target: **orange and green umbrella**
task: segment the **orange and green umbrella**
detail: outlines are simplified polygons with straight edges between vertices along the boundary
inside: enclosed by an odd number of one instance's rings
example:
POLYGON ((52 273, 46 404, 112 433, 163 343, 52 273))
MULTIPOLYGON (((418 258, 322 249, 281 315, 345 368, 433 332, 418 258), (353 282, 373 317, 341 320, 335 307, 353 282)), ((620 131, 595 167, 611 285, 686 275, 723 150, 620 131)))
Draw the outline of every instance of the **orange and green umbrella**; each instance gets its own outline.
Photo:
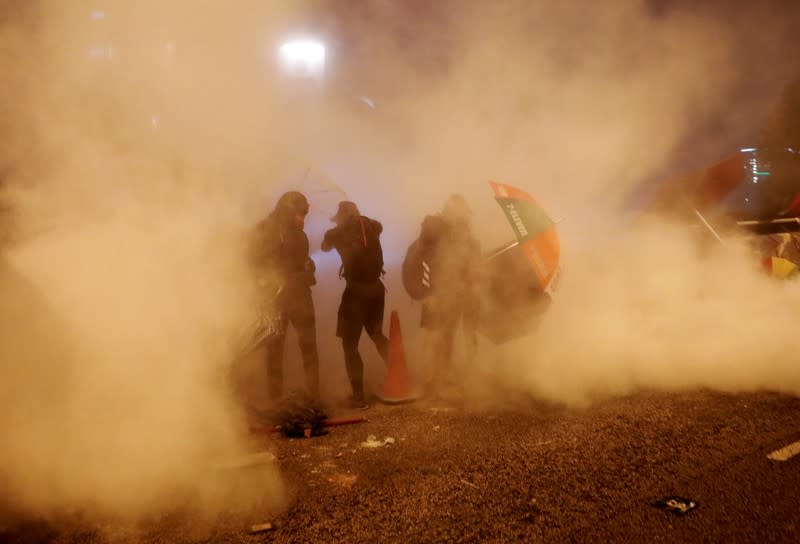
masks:
POLYGON ((519 188, 492 181, 490 183, 496 199, 516 236, 517 244, 531 265, 542 291, 551 292, 559 272, 560 250, 560 243, 555 223, 531 195, 519 188))

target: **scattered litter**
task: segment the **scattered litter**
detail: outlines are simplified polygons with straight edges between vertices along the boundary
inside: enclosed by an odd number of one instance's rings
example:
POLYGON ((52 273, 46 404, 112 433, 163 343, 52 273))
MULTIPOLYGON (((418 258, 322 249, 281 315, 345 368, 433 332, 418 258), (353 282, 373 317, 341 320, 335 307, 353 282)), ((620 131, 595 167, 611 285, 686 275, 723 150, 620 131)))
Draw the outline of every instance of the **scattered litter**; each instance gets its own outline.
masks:
POLYGON ((276 528, 272 523, 262 523, 260 524, 251 525, 249 533, 253 534, 260 533, 273 530, 276 528))
POLYGON ((782 448, 778 450, 774 451, 767 455, 767 458, 774 461, 786 461, 790 459, 799 453, 800 453, 800 440, 782 448))
POLYGON ((438 431, 440 428, 440 426, 438 425, 434 426, 433 429, 434 431, 438 431))
POLYGON ((277 460, 274 454, 270 452, 258 452, 239 456, 233 458, 217 462, 214 464, 214 468, 219 469, 233 469, 244 468, 274 463, 277 460))
POLYGON ((335 457, 338 458, 342 457, 344 453, 340 452, 338 453, 337 453, 335 457))
POLYGON ((468 486, 472 487, 476 489, 480 489, 478 486, 464 479, 461 479, 460 482, 468 486))
POLYGON ((352 487, 358 478, 356 475, 343 473, 338 473, 328 478, 329 482, 348 488, 352 487))
POLYGON ((698 503, 692 500, 676 496, 669 496, 655 502, 654 506, 671 512, 677 515, 684 515, 698 506, 698 503))
POLYGON ((395 439, 392 437, 387 437, 382 440, 377 440, 375 435, 369 435, 366 441, 361 443, 361 447, 368 448, 376 448, 395 443, 395 439))
POLYGON ((304 459, 306 459, 310 457, 310 455, 308 454, 301 454, 299 457, 299 458, 304 459))

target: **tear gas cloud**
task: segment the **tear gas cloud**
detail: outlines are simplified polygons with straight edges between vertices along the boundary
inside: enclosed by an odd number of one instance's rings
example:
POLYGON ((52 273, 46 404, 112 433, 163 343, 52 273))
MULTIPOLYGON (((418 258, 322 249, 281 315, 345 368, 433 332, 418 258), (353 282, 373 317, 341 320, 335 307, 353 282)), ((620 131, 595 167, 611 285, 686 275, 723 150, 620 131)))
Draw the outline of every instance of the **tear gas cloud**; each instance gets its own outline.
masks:
POLYGON ((213 463, 246 450, 243 423, 229 392, 228 374, 236 333, 252 316, 241 234, 253 219, 250 204, 262 197, 265 210, 269 163, 281 146, 270 142, 281 123, 264 71, 252 70, 248 52, 264 65, 267 46, 247 25, 260 19, 260 31, 293 14, 288 3, 278 14, 261 2, 240 2, 241 13, 218 2, 119 2, 98 2, 36 3, 4 20, 2 43, 11 53, 4 62, 13 93, 3 101, 5 140, 13 143, 3 157, 5 198, 11 210, 11 245, 4 255, 4 319, 2 350, 2 488, 12 507, 50 513, 70 509, 136 517, 187 504, 207 513, 233 508, 274 508, 281 498, 281 481, 273 469, 242 479, 218 472, 213 463), (172 54, 181 58, 180 69, 169 70, 172 54))
MULTIPOLYGON (((788 348, 796 286, 771 284, 757 275, 740 249, 716 250, 713 259, 698 259, 682 226, 662 222, 633 227, 620 220, 619 204, 636 183, 665 171, 685 137, 732 106, 736 89, 757 70, 760 80, 780 87, 788 67, 767 62, 787 45, 784 24, 752 10, 729 21, 695 7, 656 13, 645 2, 622 0, 595 5, 557 2, 441 2, 425 9, 398 2, 353 3, 339 28, 358 38, 339 54, 358 54, 363 62, 335 87, 375 98, 375 114, 355 115, 351 104, 304 87, 281 93, 270 71, 277 50, 269 39, 327 3, 119 0, 105 3, 105 19, 92 24, 92 3, 38 4, 6 18, 0 37, 11 91, 3 100, 5 197, 12 207, 14 245, 7 251, 7 275, 28 286, 29 303, 10 303, 17 312, 5 341, 2 372, 3 479, 14 503, 30 508, 91 507, 137 516, 175 504, 181 493, 195 493, 208 506, 220 506, 231 486, 217 480, 205 486, 206 459, 242 450, 241 422, 225 385, 233 335, 248 318, 252 300, 243 259, 244 232, 269 209, 275 191, 333 180, 367 214, 384 222, 389 308, 400 308, 408 352, 417 371, 423 354, 415 325, 418 311, 399 286, 398 265, 424 214, 437 212, 448 193, 458 191, 468 196, 485 249, 507 241, 511 235, 485 184, 491 178, 527 188, 560 220, 566 273, 555 303, 534 335, 500 348, 484 343, 470 383, 488 374, 551 399, 573 401, 645 387, 678 388, 705 386, 739 390, 766 387, 795 391, 798 385, 788 348), (744 25, 772 25, 776 32, 751 34, 750 48, 741 45, 744 25)), ((339 354, 332 327, 340 289, 334 260, 315 254, 320 270, 315 292, 321 353, 339 354)), ((730 140, 766 113, 767 84, 761 94, 739 99, 731 119, 730 140)), ((339 197, 311 189, 310 241, 318 246, 323 217, 339 197)), ((329 394, 346 391, 341 356, 321 361, 329 394)), ((735 141, 705 142, 696 148, 697 155, 712 160, 735 141)), ((280 482, 268 473, 256 493, 279 500, 280 482)))
MULTIPOLYGON (((555 302, 533 335, 498 348, 484 341, 478 368, 461 367, 477 399, 497 398, 484 384, 497 382, 557 401, 580 403, 602 395, 627 393, 640 388, 680 389, 703 386, 731 390, 771 389, 796 392, 800 384, 791 363, 792 304, 797 286, 776 284, 753 269, 759 259, 736 240, 701 257, 686 225, 668 221, 632 223, 623 214, 623 205, 637 184, 708 165, 756 141, 758 131, 785 82, 798 67, 785 62, 785 51, 798 46, 788 36, 798 19, 742 3, 734 10, 681 5, 659 12, 645 2, 623 1, 596 7, 542 3, 535 10, 523 3, 467 3, 443 16, 451 42, 443 70, 400 84, 408 99, 399 107, 411 145, 400 151, 399 181, 386 188, 393 206, 403 205, 410 218, 437 211, 447 194, 457 190, 467 195, 475 210, 476 228, 487 250, 512 239, 485 182, 491 178, 527 188, 560 222, 564 273, 555 302), (689 142, 692 155, 678 164, 689 142), (770 28, 772 32, 750 33, 753 27, 770 28)), ((414 237, 420 222, 404 223, 414 237)), ((372 48, 388 47, 377 37, 372 48)))

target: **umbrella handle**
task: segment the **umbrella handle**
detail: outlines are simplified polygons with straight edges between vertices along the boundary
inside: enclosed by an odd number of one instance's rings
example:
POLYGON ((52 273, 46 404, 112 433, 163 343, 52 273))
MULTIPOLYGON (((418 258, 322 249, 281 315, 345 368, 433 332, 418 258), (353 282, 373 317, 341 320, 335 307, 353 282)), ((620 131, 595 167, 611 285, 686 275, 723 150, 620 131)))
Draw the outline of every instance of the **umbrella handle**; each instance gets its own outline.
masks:
POLYGON ((518 246, 520 242, 516 241, 500 249, 495 251, 487 256, 489 260, 497 257, 518 246))
POLYGON ((694 212, 704 225, 714 236, 720 243, 724 245, 725 243, 719 235, 715 230, 708 222, 705 218, 699 211, 698 209, 694 208, 694 212))

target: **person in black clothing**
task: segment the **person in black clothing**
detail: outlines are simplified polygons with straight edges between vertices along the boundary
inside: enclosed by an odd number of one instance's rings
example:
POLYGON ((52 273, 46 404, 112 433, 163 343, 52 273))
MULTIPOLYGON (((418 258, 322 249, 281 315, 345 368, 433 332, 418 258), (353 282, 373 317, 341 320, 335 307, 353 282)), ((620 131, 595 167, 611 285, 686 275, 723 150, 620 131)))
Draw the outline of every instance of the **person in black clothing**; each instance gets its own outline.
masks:
POLYGON ((364 397, 363 376, 363 362, 358 349, 361 334, 364 329, 376 346, 383 360, 387 360, 389 340, 382 332, 385 300, 385 288, 381 280, 383 273, 383 257, 380 239, 382 226, 380 222, 361 215, 354 202, 344 201, 339 204, 337 214, 330 219, 338 225, 326 232, 322 244, 322 250, 327 252, 335 248, 343 261, 339 274, 344 277, 346 284, 338 311, 337 334, 342 340, 346 366, 352 389, 352 404, 358 408, 368 408, 364 397))
MULTIPOLYGON (((315 313, 311 290, 315 282, 315 264, 309 255, 309 241, 304 230, 304 221, 309 209, 308 201, 301 192, 291 191, 281 196, 272 212, 257 225, 253 256, 260 284, 275 287, 268 292, 275 293, 274 301, 275 309, 283 322, 292 324, 297 332, 304 368, 308 393, 315 398, 319 396, 319 368, 315 313)), ((267 339, 267 365, 270 397, 274 400, 281 396, 283 385, 283 364, 286 330, 285 325, 267 339)))
POLYGON ((483 263, 480 245, 473 233, 471 223, 471 211, 462 195, 454 194, 446 202, 441 213, 425 217, 422 223, 418 243, 422 258, 430 270, 430 294, 422 301, 421 328, 431 331, 428 353, 432 376, 431 387, 438 388, 451 370, 456 332, 461 324, 466 346, 466 360, 471 361, 476 354, 478 342, 477 334, 481 307, 479 292, 483 263))

